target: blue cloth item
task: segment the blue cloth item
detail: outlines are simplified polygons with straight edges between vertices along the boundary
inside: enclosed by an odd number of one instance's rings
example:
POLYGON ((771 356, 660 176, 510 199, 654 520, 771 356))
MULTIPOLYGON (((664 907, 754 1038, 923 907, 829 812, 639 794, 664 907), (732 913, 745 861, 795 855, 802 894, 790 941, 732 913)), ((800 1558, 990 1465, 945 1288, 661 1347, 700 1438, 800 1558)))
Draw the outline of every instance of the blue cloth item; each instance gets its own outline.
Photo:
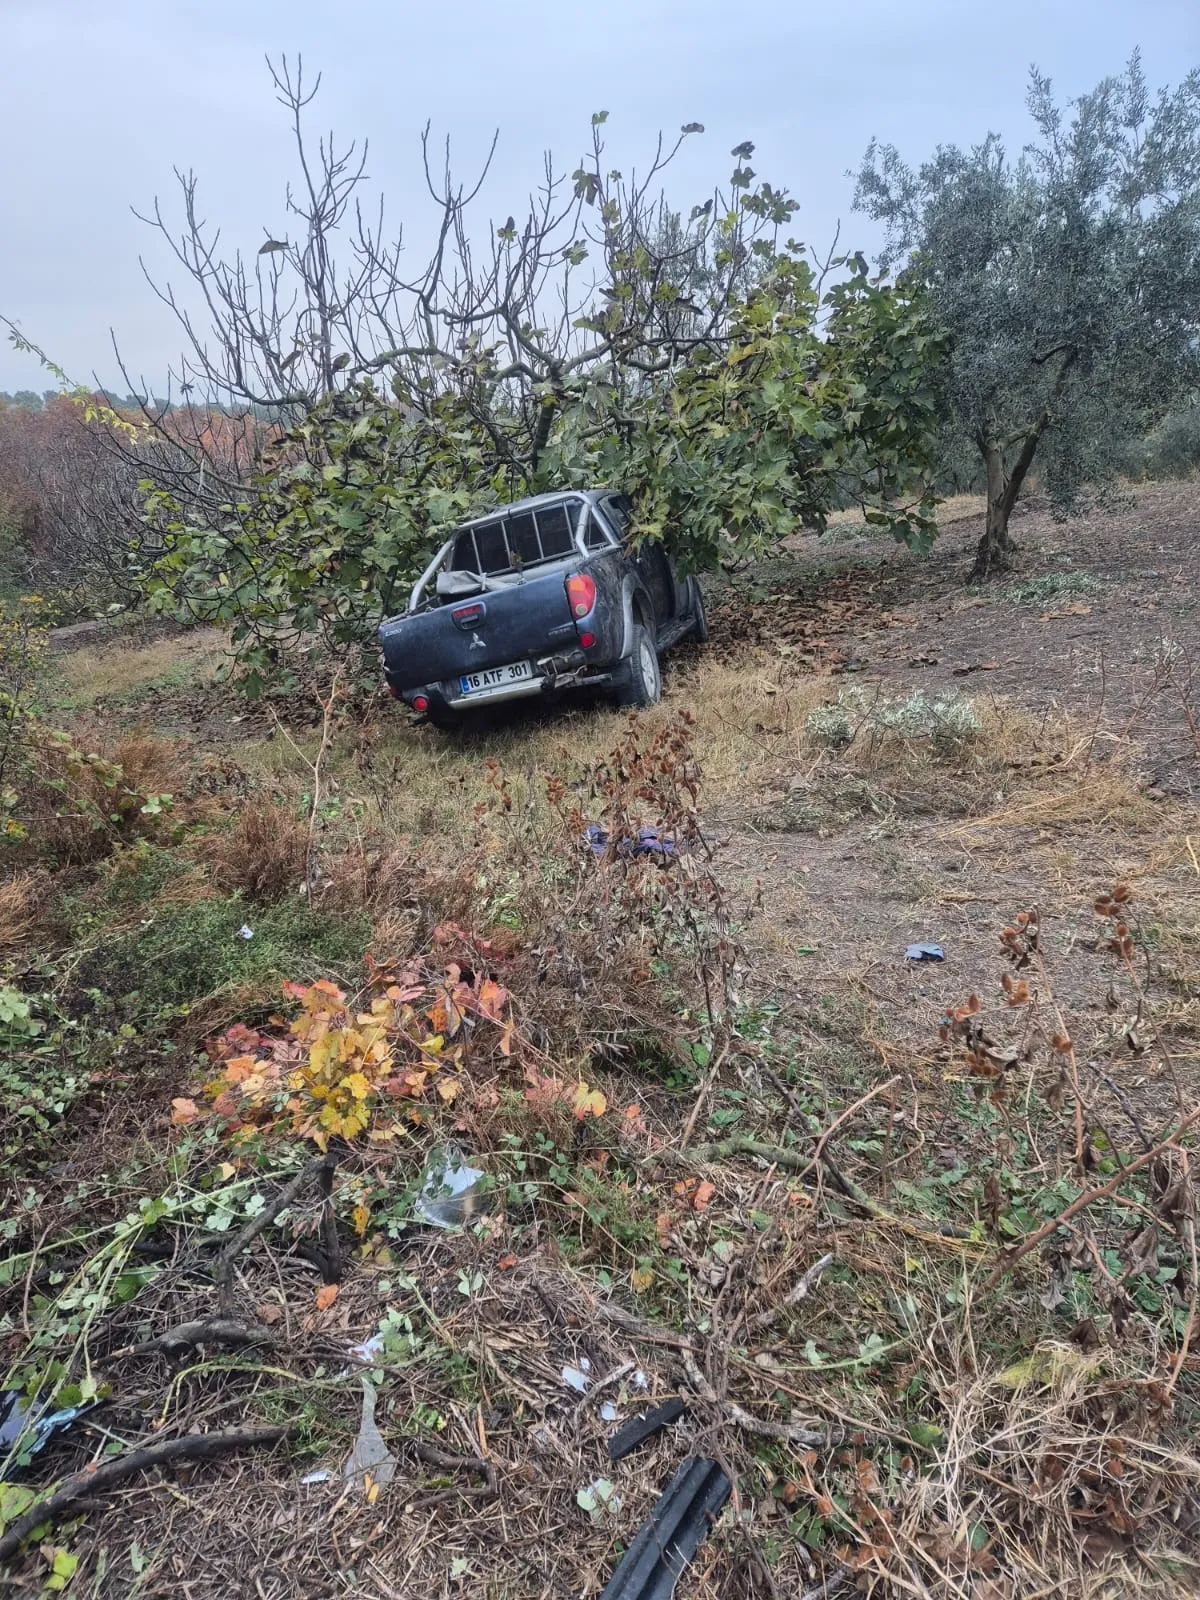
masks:
MULTIPOLYGON (((617 845, 617 853, 623 856, 651 856, 665 861, 675 858, 676 850, 675 841, 655 827, 640 827, 636 839, 622 839, 617 845)), ((597 824, 590 824, 585 833, 584 841, 599 860, 605 855, 609 842, 609 833, 597 824)))
POLYGON ((907 947, 905 954, 907 960, 918 962, 939 962, 944 960, 944 951, 941 945, 929 943, 917 943, 907 947))

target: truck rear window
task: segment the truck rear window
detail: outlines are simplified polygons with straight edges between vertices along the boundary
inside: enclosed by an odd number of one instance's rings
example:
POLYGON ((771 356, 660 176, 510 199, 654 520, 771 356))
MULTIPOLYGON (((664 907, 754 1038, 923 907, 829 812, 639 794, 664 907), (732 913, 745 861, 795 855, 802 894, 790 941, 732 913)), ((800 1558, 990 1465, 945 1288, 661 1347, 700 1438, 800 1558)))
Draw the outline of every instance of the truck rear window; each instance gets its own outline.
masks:
POLYGON ((457 535, 450 563, 450 569, 494 576, 566 557, 574 550, 574 531, 583 508, 581 502, 572 501, 516 512, 465 528, 457 535))

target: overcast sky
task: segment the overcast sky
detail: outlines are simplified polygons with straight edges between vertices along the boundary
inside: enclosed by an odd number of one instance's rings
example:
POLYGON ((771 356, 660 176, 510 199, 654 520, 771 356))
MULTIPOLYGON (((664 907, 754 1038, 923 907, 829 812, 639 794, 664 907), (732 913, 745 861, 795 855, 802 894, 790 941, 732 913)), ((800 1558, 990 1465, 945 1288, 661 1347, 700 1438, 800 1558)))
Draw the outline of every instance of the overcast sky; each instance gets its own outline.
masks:
MULTIPOLYGON (((1017 147, 1028 134, 1023 97, 1031 61, 1050 74, 1060 94, 1076 95, 1121 67, 1140 43, 1150 84, 1173 83, 1200 60, 1200 0, 840 0, 432 0, 0 0, 0 307, 76 378, 120 386, 109 329, 135 369, 157 386, 179 344, 173 323, 142 281, 137 257, 166 276, 165 251, 131 214, 160 196, 172 204, 173 165, 197 170, 205 214, 222 225, 225 242, 256 250, 266 224, 283 227, 281 197, 291 166, 287 134, 263 65, 264 52, 303 52, 307 67, 324 73, 316 123, 370 141, 369 173, 394 219, 419 239, 429 216, 415 161, 422 124, 450 137, 464 171, 483 155, 495 126, 501 141, 480 215, 500 221, 521 208, 548 146, 572 166, 589 138, 589 113, 607 108, 612 163, 629 170, 657 133, 696 119, 707 126, 671 176, 671 195, 686 208, 729 172, 731 146, 754 139, 756 171, 799 199, 796 236, 823 246, 843 220, 843 244, 871 248, 872 231, 850 212, 853 168, 873 133, 918 160, 940 141, 969 143, 996 129, 1017 147)), ((52 387, 34 359, 0 345, 0 389, 52 387)))

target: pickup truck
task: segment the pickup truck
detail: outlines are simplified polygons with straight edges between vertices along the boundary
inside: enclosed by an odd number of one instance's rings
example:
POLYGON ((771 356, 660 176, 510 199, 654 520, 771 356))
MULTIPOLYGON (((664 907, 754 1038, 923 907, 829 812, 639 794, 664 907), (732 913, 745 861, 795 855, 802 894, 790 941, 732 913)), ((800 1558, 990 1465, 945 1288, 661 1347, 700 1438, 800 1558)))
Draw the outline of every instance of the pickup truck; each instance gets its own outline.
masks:
POLYGON ((617 492, 598 490, 545 494, 496 509, 454 530, 412 589, 406 613, 386 620, 380 628, 385 680, 392 694, 438 727, 448 728, 495 702, 578 689, 604 690, 626 707, 657 703, 661 690, 659 656, 682 639, 708 640, 703 599, 695 577, 680 579, 662 546, 646 543, 634 549, 629 538, 631 503, 617 492))

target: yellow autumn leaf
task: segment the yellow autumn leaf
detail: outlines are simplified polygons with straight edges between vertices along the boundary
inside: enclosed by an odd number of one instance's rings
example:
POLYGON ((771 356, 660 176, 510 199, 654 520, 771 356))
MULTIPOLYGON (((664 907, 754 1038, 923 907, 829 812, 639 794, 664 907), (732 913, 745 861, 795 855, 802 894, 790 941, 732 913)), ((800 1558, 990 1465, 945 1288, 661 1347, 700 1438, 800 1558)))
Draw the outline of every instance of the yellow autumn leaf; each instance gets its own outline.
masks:
POLYGON ((423 1042, 423 1049, 429 1054, 437 1056, 443 1051, 445 1042, 444 1037, 440 1034, 432 1036, 423 1042))
POLYGON ((436 1085, 438 1094, 444 1103, 449 1104, 456 1099, 460 1091, 461 1085, 458 1080, 451 1078, 439 1078, 436 1085))
POLYGON ((580 1081, 576 1087, 573 1105, 574 1116, 581 1121, 589 1115, 599 1118, 607 1108, 607 1099, 601 1090, 590 1090, 586 1082, 580 1081))
POLYGON ((631 1273, 631 1286, 636 1293, 643 1293, 651 1286, 654 1280, 653 1270, 649 1268, 635 1267, 631 1273))
POLYGON ((370 1213, 366 1205, 360 1202, 354 1209, 352 1213, 352 1219, 356 1234, 361 1238, 364 1237, 370 1220, 370 1213))
POLYGON ((371 1085, 365 1076, 360 1072, 354 1072, 346 1077, 343 1087, 358 1100, 365 1100, 371 1094, 371 1085))

